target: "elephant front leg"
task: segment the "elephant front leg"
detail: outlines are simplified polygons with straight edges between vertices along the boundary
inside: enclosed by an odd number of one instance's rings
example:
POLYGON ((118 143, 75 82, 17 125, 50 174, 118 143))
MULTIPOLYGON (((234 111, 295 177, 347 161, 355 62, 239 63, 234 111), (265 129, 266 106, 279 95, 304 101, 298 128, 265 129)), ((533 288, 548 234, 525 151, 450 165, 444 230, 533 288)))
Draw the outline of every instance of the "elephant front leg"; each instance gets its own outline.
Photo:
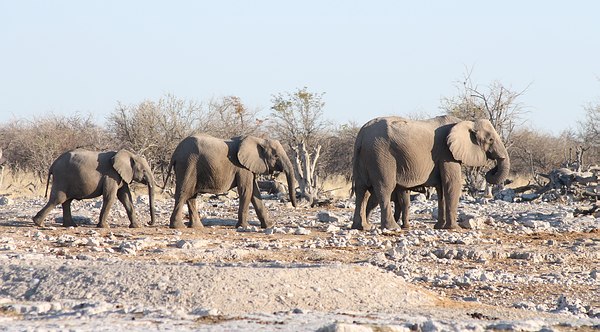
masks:
MULTIPOLYGON (((250 226, 248 220, 248 216, 249 206, 251 199, 251 191, 243 185, 238 185, 239 206, 238 213, 238 221, 235 228, 241 227, 245 228, 250 226)), ((252 185, 248 184, 248 188, 252 185)))
POLYGON ((108 183, 110 181, 105 181, 103 196, 103 203, 100 214, 99 222, 97 225, 98 228, 108 228, 110 227, 107 221, 108 216, 111 208, 115 200, 117 192, 116 184, 108 183))
POLYGON ((357 185, 355 187, 355 207, 352 226, 350 227, 353 229, 364 230, 368 230, 372 229, 372 225, 369 223, 367 213, 367 206, 369 199, 371 195, 369 191, 367 191, 365 187, 357 185))
POLYGON ((267 210, 262 201, 260 190, 256 181, 254 181, 253 189, 251 201, 255 209, 258 218, 261 224, 261 228, 270 228, 274 226, 274 222, 271 219, 267 210))
POLYGON ((127 213, 130 223, 129 228, 139 228, 143 226, 137 221, 134 210, 132 196, 129 187, 126 185, 122 186, 117 192, 117 197, 124 207, 127 213))
POLYGON ((445 225, 445 204, 444 193, 441 185, 437 186, 436 185, 436 189, 438 198, 438 212, 437 221, 435 225, 434 224, 434 229, 443 229, 445 225))
POLYGON ((461 194, 462 188, 461 165, 455 162, 447 162, 441 164, 442 184, 442 188, 444 195, 444 210, 439 210, 439 212, 444 214, 445 221, 443 229, 459 229, 460 227, 457 222, 457 212, 459 200, 461 194))

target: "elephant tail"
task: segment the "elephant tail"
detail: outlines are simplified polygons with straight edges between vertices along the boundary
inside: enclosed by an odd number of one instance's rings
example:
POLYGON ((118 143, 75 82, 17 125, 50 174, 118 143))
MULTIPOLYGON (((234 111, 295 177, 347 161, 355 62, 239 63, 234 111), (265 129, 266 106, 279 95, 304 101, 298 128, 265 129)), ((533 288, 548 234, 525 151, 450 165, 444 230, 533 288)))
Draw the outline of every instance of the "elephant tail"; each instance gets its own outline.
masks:
POLYGON ((52 166, 49 170, 47 178, 47 183, 44 197, 47 198, 48 196, 48 191, 50 182, 50 178, 52 174, 52 166))
POLYGON ((172 169, 175 164, 175 160, 172 158, 169 164, 167 171, 166 177, 163 183, 162 190, 163 194, 166 190, 166 189, 171 173, 172 169))

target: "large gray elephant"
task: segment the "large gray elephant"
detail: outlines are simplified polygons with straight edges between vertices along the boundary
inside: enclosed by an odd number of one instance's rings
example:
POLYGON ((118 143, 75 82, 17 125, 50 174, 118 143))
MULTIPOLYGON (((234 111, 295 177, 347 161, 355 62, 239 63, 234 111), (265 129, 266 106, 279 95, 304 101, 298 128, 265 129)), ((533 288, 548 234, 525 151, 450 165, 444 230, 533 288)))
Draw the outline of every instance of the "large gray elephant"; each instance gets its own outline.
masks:
POLYGON ((281 144, 276 140, 259 138, 252 136, 238 137, 227 140, 219 139, 205 134, 201 134, 188 137, 181 141, 173 153, 168 172, 169 176, 173 167, 176 175, 175 206, 170 221, 170 228, 183 228, 182 217, 182 206, 187 203, 190 215, 190 227, 203 227, 198 214, 195 201, 197 194, 202 193, 220 194, 237 187, 239 198, 239 206, 237 227, 249 227, 248 218, 249 203, 252 203, 263 228, 272 227, 273 223, 269 218, 268 213, 262 202, 256 178, 258 174, 271 174, 275 172, 282 172, 286 174, 290 201, 296 207, 295 184, 294 172, 291 163, 281 144))
POLYGON ((146 159, 123 149, 118 151, 99 152, 82 149, 76 149, 67 152, 58 157, 52 164, 49 170, 46 197, 51 175, 53 180, 49 201, 33 218, 34 223, 39 226, 43 226, 47 215, 57 204, 62 204, 63 212, 63 226, 77 226, 72 219, 71 210, 71 203, 74 198, 78 200, 97 197, 102 195, 103 200, 98 227, 108 228, 107 216, 116 197, 123 205, 127 213, 130 223, 129 227, 134 228, 143 226, 136 220, 129 184, 134 181, 148 185, 150 212, 150 224, 154 224, 154 178, 150 167, 146 159))
POLYGON ((490 159, 497 161, 496 166, 486 174, 486 181, 492 184, 502 183, 508 177, 510 166, 509 156, 499 136, 488 120, 464 121, 448 115, 420 121, 393 116, 376 118, 366 123, 358 133, 354 149, 353 178, 356 201, 352 229, 372 229, 366 217, 366 208, 370 194, 377 196, 381 210, 381 228, 395 229, 400 226, 392 217, 389 201, 394 190, 409 189, 421 186, 436 188, 438 197, 438 220, 434 228, 454 229, 459 227, 456 220, 458 203, 462 188, 461 164, 469 166, 485 166, 490 159))

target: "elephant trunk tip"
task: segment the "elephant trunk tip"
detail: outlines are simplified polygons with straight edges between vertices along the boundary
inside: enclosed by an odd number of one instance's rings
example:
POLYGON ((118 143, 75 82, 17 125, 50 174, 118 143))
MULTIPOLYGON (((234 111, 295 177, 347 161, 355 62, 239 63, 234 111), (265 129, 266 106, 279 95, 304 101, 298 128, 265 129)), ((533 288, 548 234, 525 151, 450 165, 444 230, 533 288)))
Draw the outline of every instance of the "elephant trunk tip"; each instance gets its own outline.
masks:
POLYGON ((501 159, 497 159, 497 163, 495 167, 486 173, 485 178, 488 183, 493 184, 500 184, 504 182, 508 178, 510 167, 510 162, 508 158, 501 159))

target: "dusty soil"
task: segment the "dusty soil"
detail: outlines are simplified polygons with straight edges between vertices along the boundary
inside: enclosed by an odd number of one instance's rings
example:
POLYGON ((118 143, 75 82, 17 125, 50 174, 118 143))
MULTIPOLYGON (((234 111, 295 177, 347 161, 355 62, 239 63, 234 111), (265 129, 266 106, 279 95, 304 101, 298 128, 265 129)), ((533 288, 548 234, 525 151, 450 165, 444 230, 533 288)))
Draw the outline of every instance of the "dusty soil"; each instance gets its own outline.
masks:
MULTIPOLYGON (((296 209, 275 200, 266 201, 277 227, 265 230, 255 226, 248 229, 234 229, 238 201, 224 197, 213 199, 206 197, 199 208, 204 215, 205 229, 171 230, 167 226, 173 200, 165 198, 157 202, 158 225, 139 229, 128 229, 124 208, 114 205, 110 229, 96 229, 100 200, 74 202, 73 213, 80 227, 62 228, 60 206, 54 210, 43 228, 34 227, 31 218, 44 203, 43 198, 9 197, 0 208, 0 326, 7 330, 51 329, 106 330, 124 329, 135 330, 302 330, 383 329, 436 331, 441 330, 591 330, 600 328, 600 220, 590 216, 572 216, 577 203, 508 203, 500 201, 466 200, 461 203, 462 218, 472 229, 453 231, 432 230, 435 201, 414 200, 411 207, 412 228, 407 231, 383 232, 379 230, 363 232, 348 229, 353 209, 352 201, 341 201, 317 208, 301 207, 296 209)), ((149 220, 144 196, 139 196, 135 211, 142 221, 149 220)), ((377 224, 379 218, 376 213, 370 218, 377 224)))

